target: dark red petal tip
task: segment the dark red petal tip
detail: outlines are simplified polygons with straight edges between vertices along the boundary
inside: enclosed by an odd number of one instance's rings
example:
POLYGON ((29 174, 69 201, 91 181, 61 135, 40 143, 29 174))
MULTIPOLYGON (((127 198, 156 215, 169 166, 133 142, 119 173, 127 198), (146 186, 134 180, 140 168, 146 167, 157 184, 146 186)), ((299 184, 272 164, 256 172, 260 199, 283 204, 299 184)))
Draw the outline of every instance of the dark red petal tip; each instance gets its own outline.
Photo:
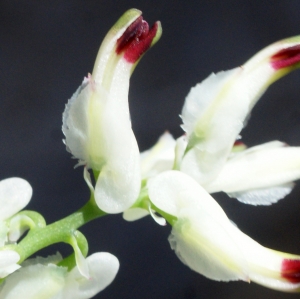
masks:
POLYGON ((245 146, 246 148, 246 146, 242 141, 238 140, 237 139, 234 143, 234 146, 245 146))
POLYGON ((277 70, 287 67, 291 66, 299 62, 300 62, 300 45, 294 45, 296 46, 289 47, 281 50, 275 54, 271 57, 271 64, 274 69, 277 70))
POLYGON ((119 54, 123 53, 125 59, 130 63, 135 63, 150 47, 152 42, 156 35, 158 28, 158 22, 155 23, 149 31, 149 26, 147 22, 143 20, 142 16, 138 17, 126 30, 123 34, 117 41, 116 53, 119 54))
POLYGON ((282 263, 281 276, 289 281, 289 282, 294 283, 300 283, 300 260, 294 260, 284 259, 282 263))

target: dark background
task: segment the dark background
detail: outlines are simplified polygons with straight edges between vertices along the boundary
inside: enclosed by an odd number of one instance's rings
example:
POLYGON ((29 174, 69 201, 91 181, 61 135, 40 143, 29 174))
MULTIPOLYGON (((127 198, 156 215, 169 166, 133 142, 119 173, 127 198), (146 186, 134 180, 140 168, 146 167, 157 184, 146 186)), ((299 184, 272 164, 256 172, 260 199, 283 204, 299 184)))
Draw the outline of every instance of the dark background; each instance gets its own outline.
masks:
MULTIPOLYGON (((141 150, 150 147, 167 128, 177 137, 181 135, 179 114, 185 97, 191 87, 205 78, 213 71, 226 70, 242 64, 256 52, 271 43, 283 38, 300 34, 299 22, 300 0, 263 1, 239 0, 159 1, 88 1, 46 1, 0 0, 0 165, 1 179, 10 176, 20 176, 27 179, 33 186, 34 194, 28 209, 40 211, 49 223, 68 215, 84 204, 88 198, 88 190, 82 178, 82 168, 72 170, 75 162, 66 151, 62 142, 61 117, 65 104, 87 73, 92 71, 94 61, 100 44, 105 34, 125 10, 134 7, 141 9, 148 23, 161 20, 163 28, 163 38, 140 62, 132 77, 129 97, 133 127, 141 150)), ((87 225, 82 230, 90 242, 90 253, 98 251, 109 251, 120 259, 121 267, 114 283, 96 297, 105 299, 162 298, 167 299, 220 298, 293 298, 298 296, 268 290, 253 283, 247 284, 242 282, 220 283, 208 280, 184 266, 170 249, 167 239, 171 227, 160 227, 149 217, 134 223, 127 223, 119 215, 105 217, 87 225)), ((223 195, 216 196, 229 216, 241 229, 262 244, 275 249, 300 254, 300 225, 299 221, 300 203, 300 190, 297 186, 292 194, 277 204, 270 207, 254 207, 244 205, 223 195)), ((244 142, 250 146, 278 138, 292 145, 300 145, 300 115, 299 88, 300 72, 295 72, 271 87, 254 109, 247 128, 242 133, 244 142)), ((52 246, 42 254, 46 255, 60 250, 65 255, 70 253, 69 246, 52 246)))

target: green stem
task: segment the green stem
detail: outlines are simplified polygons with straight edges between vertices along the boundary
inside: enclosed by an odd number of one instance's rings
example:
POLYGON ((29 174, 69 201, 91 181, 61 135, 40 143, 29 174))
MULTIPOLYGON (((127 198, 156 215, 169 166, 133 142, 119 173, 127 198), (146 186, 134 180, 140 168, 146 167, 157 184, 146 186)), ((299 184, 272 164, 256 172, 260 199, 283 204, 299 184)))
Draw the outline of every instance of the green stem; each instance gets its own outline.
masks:
POLYGON ((20 242, 16 245, 12 245, 6 246, 11 248, 19 253, 20 257, 19 263, 20 263, 41 249, 53 244, 61 242, 69 243, 70 237, 80 227, 90 221, 103 216, 107 214, 99 209, 96 204, 93 197, 83 206, 83 207, 74 213, 66 217, 47 226, 43 227, 36 227, 30 230, 25 238, 20 242))

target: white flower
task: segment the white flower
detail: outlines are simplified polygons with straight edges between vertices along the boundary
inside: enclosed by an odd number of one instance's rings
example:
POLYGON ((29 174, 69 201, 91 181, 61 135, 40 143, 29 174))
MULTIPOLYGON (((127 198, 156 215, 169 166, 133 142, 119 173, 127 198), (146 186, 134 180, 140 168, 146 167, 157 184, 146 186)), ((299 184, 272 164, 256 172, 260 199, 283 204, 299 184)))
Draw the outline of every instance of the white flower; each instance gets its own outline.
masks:
POLYGON ((278 141, 273 141, 257 146, 245 150, 234 154, 229 158, 217 177, 208 184, 203 187, 210 193, 223 191, 230 195, 245 203, 256 204, 263 204, 268 205, 282 198, 290 192, 294 185, 292 182, 300 178, 300 147, 290 147, 283 143, 278 141))
POLYGON ((60 255, 49 257, 45 259, 39 258, 26 261, 21 269, 10 275, 0 287, 0 297, 4 299, 81 299, 87 299, 92 297, 105 288, 114 280, 119 268, 119 263, 116 257, 108 253, 102 252, 91 255, 87 259, 90 275, 89 280, 81 275, 77 267, 73 268, 69 273, 66 268, 55 265, 62 259, 60 255))
POLYGON ((14 177, 0 181, 0 248, 0 277, 1 279, 21 267, 16 263, 19 261, 20 257, 18 253, 12 250, 5 250, 1 249, 7 242, 16 241, 9 238, 10 229, 10 225, 9 218, 10 218, 26 206, 29 202, 31 198, 32 194, 32 189, 29 183, 23 179, 14 177))
POLYGON ((125 13, 107 34, 99 50, 94 67, 93 73, 84 79, 83 83, 67 104, 63 116, 63 131, 66 137, 65 142, 68 150, 84 165, 99 173, 95 187, 95 199, 99 208, 108 213, 119 213, 130 207, 138 197, 141 179, 140 175, 139 152, 137 143, 131 127, 128 103, 129 78, 139 60, 146 50, 157 41, 161 34, 160 22, 156 22, 150 30, 147 23, 142 19, 140 11, 133 9, 125 13))
MULTIPOLYGON (((251 110, 269 85, 284 75, 300 66, 300 37, 296 37, 277 42, 261 51, 243 65, 235 69, 211 75, 201 83, 192 88, 186 99, 182 112, 183 128, 187 132, 188 144, 181 165, 180 170, 191 176, 204 187, 213 192, 227 188, 212 187, 214 181, 221 172, 223 167, 233 169, 233 158, 230 162, 231 166, 225 166, 234 144, 248 117, 251 110)), ((282 160, 292 150, 282 149, 275 156, 282 160)), ((254 185, 250 188, 265 188, 272 187, 277 184, 275 180, 262 186, 254 185)), ((266 151, 256 151, 256 160, 262 160, 266 151)), ((294 172, 290 161, 288 165, 292 167, 288 169, 284 166, 283 172, 294 172)), ((294 158, 299 160, 300 155, 294 150, 294 158)), ((241 176, 246 180, 252 180, 253 176, 241 176)), ((291 176, 293 180, 300 178, 299 174, 295 176, 291 176)), ((245 190, 232 190, 229 192, 249 191, 245 190)), ((239 182, 232 181, 238 188, 239 182)), ((274 172, 271 166, 268 171, 274 172)), ((285 184, 284 180, 278 184, 285 184)), ((228 169, 223 172, 228 174, 228 169)), ((240 174, 236 172, 236 178, 240 174)), ((269 165, 265 163, 265 168, 269 165)))
POLYGON ((169 241, 181 261, 197 272, 211 279, 224 281, 237 280, 252 281, 274 289, 289 292, 295 292, 300 290, 300 256, 277 252, 262 246, 239 230, 228 218, 216 201, 193 179, 185 174, 178 171, 167 171, 151 179, 148 184, 150 199, 158 208, 176 218, 169 241))

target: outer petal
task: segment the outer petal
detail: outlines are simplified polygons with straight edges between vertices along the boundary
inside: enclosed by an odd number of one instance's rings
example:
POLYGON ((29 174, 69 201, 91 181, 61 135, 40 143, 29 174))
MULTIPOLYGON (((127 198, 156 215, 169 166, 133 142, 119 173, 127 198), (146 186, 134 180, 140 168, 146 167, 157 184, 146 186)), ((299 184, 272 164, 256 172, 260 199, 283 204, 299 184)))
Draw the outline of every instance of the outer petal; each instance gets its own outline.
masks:
POLYGON ((20 268, 20 266, 16 263, 19 261, 20 257, 18 253, 14 251, 10 250, 2 250, 4 251, 0 251, 0 278, 3 278, 20 268))
POLYGON ((1 205, 0 214, 0 221, 7 219, 25 207, 29 202, 31 198, 32 194, 32 188, 26 180, 19 178, 13 177, 15 178, 11 178, 5 179, 0 182, 0 207, 1 205))
POLYGON ((148 185, 149 191, 149 198, 157 207, 165 212, 176 216, 178 219, 173 227, 172 233, 169 239, 172 248, 183 262, 194 270, 212 279, 225 281, 242 279, 243 280, 248 280, 247 271, 247 264, 241 251, 234 238, 232 238, 232 226, 225 213, 210 195, 195 181, 190 177, 178 171, 169 171, 161 174, 151 180, 148 185))
POLYGON ((75 254, 76 266, 76 267, 81 275, 87 279, 91 278, 90 277, 89 269, 87 261, 83 255, 77 243, 77 241, 74 235, 71 238, 71 239, 70 243, 73 248, 75 254))
POLYGON ((141 165, 142 179, 147 178, 154 176, 162 171, 171 170, 174 164, 175 156, 175 150, 176 142, 171 134, 166 131, 159 139, 157 143, 151 148, 141 153, 140 157, 141 159, 141 165))
POLYGON ((242 66, 233 70, 212 75, 192 89, 185 102, 182 113, 183 127, 187 132, 189 139, 188 149, 181 168, 184 172, 192 176, 201 184, 206 184, 216 176, 224 164, 231 150, 233 145, 241 130, 246 119, 254 105, 270 84, 297 67, 299 67, 300 55, 299 43, 300 38, 296 37, 278 42, 261 51, 242 66), (295 59, 288 59, 291 55, 295 59))
MULTIPOLYGON (((221 191, 229 193, 245 192, 255 190, 265 190, 269 188, 284 186, 300 178, 300 147, 289 147, 284 144, 277 141, 273 141, 257 146, 248 149, 238 153, 228 160, 217 177, 209 184, 203 187, 210 193, 221 191)), ((269 197, 269 203, 272 203, 272 197, 269 197)), ((259 200, 254 203, 259 204, 259 200)), ((267 198, 264 203, 268 203, 267 198)))
POLYGON ((174 250, 181 261, 195 271, 211 279, 220 281, 241 280, 249 281, 247 262, 235 239, 231 235, 232 226, 230 222, 219 221, 208 214, 203 210, 191 207, 181 211, 178 220, 173 227, 169 240, 172 249, 174 250))
POLYGON ((96 253, 87 258, 87 261, 90 272, 90 278, 87 279, 81 275, 77 267, 76 267, 68 273, 66 268, 53 265, 60 259, 59 255, 47 258, 38 258, 26 261, 21 269, 8 277, 0 287, 0 297, 7 299, 65 299, 87 299, 92 297, 109 285, 115 277, 119 267, 119 263, 116 257, 108 253, 96 253))
POLYGON ((118 271, 119 267, 119 263, 117 258, 111 254, 105 252, 97 253, 92 255, 87 258, 87 262, 89 267, 90 277, 89 279, 83 278, 77 268, 74 268, 68 275, 68 276, 62 298, 67 299, 86 299, 90 298, 94 296, 99 292, 106 288, 114 279, 118 271))
POLYGON ((180 170, 181 163, 187 146, 187 140, 186 135, 184 135, 176 139, 175 155, 175 159, 173 169, 176 170, 180 170))
POLYGON ((60 295, 63 288, 65 284, 65 280, 67 273, 67 269, 51 264, 47 265, 37 264, 22 268, 6 279, 0 290, 0 297, 7 299, 55 299, 64 299, 60 295))
POLYGON ((184 173, 177 171, 166 171, 149 180, 148 185, 148 191, 150 200, 160 209, 169 214, 178 217, 182 209, 193 206, 195 208, 204 209, 206 213, 211 215, 220 219, 227 219, 226 215, 222 209, 214 199, 208 194, 206 190, 199 185, 196 181, 184 173))
POLYGON ((149 211, 146 210, 142 208, 131 208, 125 211, 124 211, 123 215, 123 219, 130 222, 138 220, 144 217, 149 215, 149 211))
POLYGON ((249 276, 251 280, 266 287, 286 292, 300 292, 300 256, 276 251, 262 246, 258 243, 242 232, 235 227, 233 227, 234 233, 239 241, 239 245, 247 260, 249 268, 249 276))
MULTIPOLYGON (((111 157, 102 169, 95 186, 95 199, 99 208, 108 213, 120 213, 127 209, 134 203, 138 196, 140 189, 140 174, 139 153, 135 138, 127 131, 120 128, 120 131, 114 136, 118 138, 114 140, 119 143, 119 147, 110 147, 111 157)), ((108 144, 113 143, 113 138, 109 140, 108 144)))

